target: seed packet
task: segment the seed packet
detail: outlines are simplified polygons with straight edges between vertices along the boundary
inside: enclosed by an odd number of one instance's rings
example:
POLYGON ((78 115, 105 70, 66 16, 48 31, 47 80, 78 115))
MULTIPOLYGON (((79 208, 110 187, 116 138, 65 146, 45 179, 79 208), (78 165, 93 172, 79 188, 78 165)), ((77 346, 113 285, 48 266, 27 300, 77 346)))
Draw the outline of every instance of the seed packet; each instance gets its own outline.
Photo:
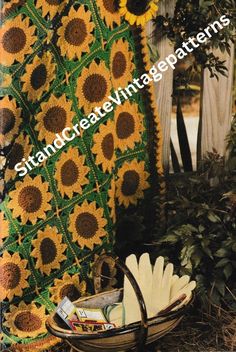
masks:
POLYGON ((103 312, 102 309, 96 309, 77 307, 66 297, 65 297, 58 306, 56 312, 71 329, 75 331, 82 332, 95 332, 108 330, 116 327, 115 324, 112 324, 107 321, 103 312))

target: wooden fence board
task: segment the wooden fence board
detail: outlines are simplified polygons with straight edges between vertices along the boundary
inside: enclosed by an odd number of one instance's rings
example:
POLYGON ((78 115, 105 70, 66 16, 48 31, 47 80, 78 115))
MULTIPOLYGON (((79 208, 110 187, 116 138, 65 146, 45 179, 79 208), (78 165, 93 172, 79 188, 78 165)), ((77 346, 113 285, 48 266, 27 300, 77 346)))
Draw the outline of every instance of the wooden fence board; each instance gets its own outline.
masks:
MULTIPOLYGON (((171 122, 172 101, 173 83, 173 71, 174 70, 170 69, 163 73, 163 79, 156 84, 156 95, 159 113, 161 122, 163 137, 163 166, 165 171, 168 172, 169 168, 170 150, 170 144, 171 122)), ((174 52, 174 46, 167 38, 163 38, 157 43, 157 47, 160 58, 159 60, 165 59, 166 57, 174 52)), ((159 2, 159 7, 158 14, 163 15, 167 13, 171 16, 173 16, 176 2, 176 0, 163 0, 159 2)), ((149 23, 148 28, 148 34, 151 35, 153 28, 151 23, 149 23)))
POLYGON ((226 149, 226 136, 230 129, 232 114, 232 100, 233 84, 234 62, 234 48, 232 44, 230 57, 227 53, 222 54, 219 50, 215 50, 215 54, 222 60, 226 60, 225 66, 228 68, 228 77, 225 77, 219 74, 219 81, 215 78, 210 78, 209 70, 205 69, 204 76, 203 92, 202 113, 201 154, 202 157, 208 152, 212 152, 213 148, 221 155, 225 155, 226 149))

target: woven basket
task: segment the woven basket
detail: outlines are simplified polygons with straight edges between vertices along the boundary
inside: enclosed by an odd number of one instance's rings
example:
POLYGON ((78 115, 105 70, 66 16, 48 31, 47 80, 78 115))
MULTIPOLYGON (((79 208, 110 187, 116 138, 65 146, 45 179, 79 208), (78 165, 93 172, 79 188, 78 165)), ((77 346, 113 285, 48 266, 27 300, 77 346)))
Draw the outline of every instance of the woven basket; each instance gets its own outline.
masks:
POLYGON ((97 260, 94 267, 94 285, 96 294, 73 302, 77 307, 98 308, 103 308, 107 305, 116 303, 122 301, 123 293, 123 289, 117 289, 106 292, 101 292, 101 272, 102 264, 107 260, 112 260, 118 268, 122 270, 129 280, 136 294, 139 304, 141 315, 141 321, 132 324, 106 331, 98 332, 79 332, 70 330, 65 324, 57 315, 53 312, 47 320, 46 325, 49 332, 55 336, 64 339, 75 351, 84 352, 99 352, 97 351, 117 352, 126 351, 132 349, 142 352, 145 352, 145 345, 152 343, 172 330, 180 322, 191 303, 193 298, 186 305, 175 311, 168 312, 149 319, 147 317, 147 312, 143 297, 139 287, 134 277, 126 265, 117 258, 109 255, 102 255, 97 260))

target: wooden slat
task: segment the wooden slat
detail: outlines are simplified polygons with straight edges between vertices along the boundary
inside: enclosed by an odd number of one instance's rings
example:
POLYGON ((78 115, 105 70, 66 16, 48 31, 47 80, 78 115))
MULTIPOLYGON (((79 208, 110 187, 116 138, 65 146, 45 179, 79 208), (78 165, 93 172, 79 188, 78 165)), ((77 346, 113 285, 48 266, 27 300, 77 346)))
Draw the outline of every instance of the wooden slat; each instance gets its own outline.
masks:
MULTIPOLYGON (((173 70, 169 69, 169 70, 163 73, 163 77, 161 81, 156 84, 156 93, 159 115, 160 115, 162 131, 163 135, 163 166, 165 171, 167 172, 169 168, 170 150, 170 143, 171 121, 172 102, 173 82, 173 70)), ((163 38, 157 43, 157 47, 160 58, 159 60, 165 59, 166 57, 174 52, 174 46, 167 38, 163 38)), ((176 0, 163 0, 158 3, 159 7, 158 14, 163 15, 167 13, 171 16, 173 16, 176 2, 176 0)), ((148 25, 148 34, 151 35, 153 28, 151 22, 148 25)))
POLYGON ((226 149, 226 141, 225 139, 230 129, 232 114, 232 96, 234 65, 234 48, 232 44, 230 57, 227 53, 222 54, 219 50, 215 50, 214 54, 222 60, 226 60, 225 66, 228 68, 228 77, 225 77, 219 74, 219 81, 215 78, 210 78, 209 70, 205 69, 204 76, 202 111, 201 155, 204 156, 206 152, 210 152, 214 149, 221 155, 225 155, 226 149))

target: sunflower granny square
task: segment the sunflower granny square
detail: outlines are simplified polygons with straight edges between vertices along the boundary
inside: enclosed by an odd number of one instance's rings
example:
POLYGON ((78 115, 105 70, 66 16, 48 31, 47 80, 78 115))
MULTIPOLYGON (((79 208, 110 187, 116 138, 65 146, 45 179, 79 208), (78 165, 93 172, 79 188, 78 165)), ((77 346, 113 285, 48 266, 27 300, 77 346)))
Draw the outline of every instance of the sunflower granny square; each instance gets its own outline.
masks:
POLYGON ((150 198, 158 186, 158 176, 161 172, 161 142, 159 121, 157 115, 152 85, 122 103, 87 130, 81 131, 81 135, 62 147, 38 166, 31 165, 26 175, 22 177, 15 171, 15 165, 43 150, 46 145, 52 143, 57 133, 78 123, 97 106, 101 106, 116 89, 123 87, 149 68, 148 50, 144 30, 130 27, 117 11, 113 0, 86 0, 64 1, 34 0, 12 0, 1 4, 2 26, 0 30, 1 71, 0 130, 0 147, 7 160, 4 170, 5 196, 0 206, 0 299, 2 303, 1 344, 12 351, 43 351, 58 343, 57 339, 47 333, 45 322, 48 315, 66 295, 73 301, 94 291, 90 273, 92 266, 99 253, 113 251, 114 241, 114 223, 129 210, 150 203, 150 198))

